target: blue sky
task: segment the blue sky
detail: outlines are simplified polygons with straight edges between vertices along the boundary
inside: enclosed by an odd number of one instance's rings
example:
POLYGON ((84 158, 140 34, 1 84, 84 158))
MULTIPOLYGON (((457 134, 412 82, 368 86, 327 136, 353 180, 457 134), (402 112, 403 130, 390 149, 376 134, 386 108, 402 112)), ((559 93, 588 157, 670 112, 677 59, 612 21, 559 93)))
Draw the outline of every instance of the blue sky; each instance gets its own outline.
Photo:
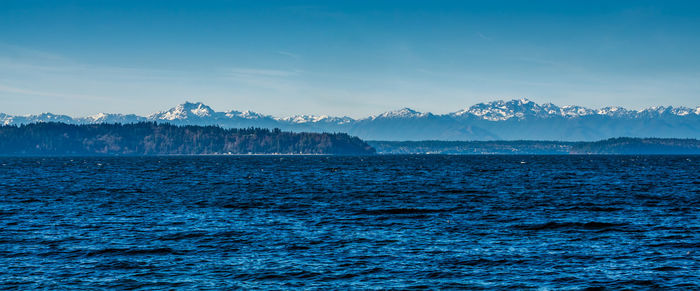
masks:
POLYGON ((614 104, 636 109, 655 105, 700 106, 700 1, 483 1, 488 3, 461 1, 34 1, 0 0, 0 112, 19 114, 50 112, 80 116, 102 112, 148 114, 186 101, 202 101, 217 110, 250 110, 281 116, 296 114, 328 114, 361 117, 403 107, 438 113, 452 112, 476 103, 500 99, 528 98, 534 101, 600 107, 614 104))

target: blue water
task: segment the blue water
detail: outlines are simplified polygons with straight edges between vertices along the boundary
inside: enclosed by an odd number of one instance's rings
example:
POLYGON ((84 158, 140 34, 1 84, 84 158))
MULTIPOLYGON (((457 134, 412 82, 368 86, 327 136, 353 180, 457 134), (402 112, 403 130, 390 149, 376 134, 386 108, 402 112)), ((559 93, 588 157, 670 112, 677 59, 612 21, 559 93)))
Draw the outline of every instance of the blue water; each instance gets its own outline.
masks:
POLYGON ((477 289, 520 288, 582 289, 590 287, 699 289, 700 281, 700 156, 384 156, 362 157, 287 156, 246 156, 240 157, 0 158, 0 287, 29 289, 156 288, 218 289, 223 288, 285 289, 294 288, 351 289, 440 287, 477 289))

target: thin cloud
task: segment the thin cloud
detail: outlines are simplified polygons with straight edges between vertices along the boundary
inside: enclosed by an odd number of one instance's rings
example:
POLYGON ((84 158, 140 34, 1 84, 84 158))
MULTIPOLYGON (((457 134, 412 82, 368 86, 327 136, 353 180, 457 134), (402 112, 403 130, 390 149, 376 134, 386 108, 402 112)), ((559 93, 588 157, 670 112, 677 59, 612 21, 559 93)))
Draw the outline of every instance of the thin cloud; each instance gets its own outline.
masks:
POLYGON ((290 57, 294 59, 300 59, 301 57, 300 55, 285 51, 278 51, 277 53, 281 55, 290 57))
POLYGON ((55 96, 55 95, 48 93, 29 90, 13 87, 7 86, 0 84, 0 92, 11 93, 27 95, 48 96, 55 96))
POLYGON ((288 70, 266 69, 244 68, 234 68, 229 71, 234 76, 251 76, 274 77, 288 77, 300 75, 301 71, 297 70, 288 70))
POLYGON ((303 72, 299 70, 260 69, 258 68, 232 68, 227 71, 226 75, 227 79, 243 85, 272 90, 276 92, 284 92, 286 93, 300 91, 304 86, 303 81, 296 77, 303 72))
POLYGON ((43 51, 15 45, 4 43, 0 43, 0 52, 12 55, 16 57, 26 58, 39 59, 47 61, 68 61, 65 57, 54 53, 43 51))
POLYGON ((488 37, 483 34, 480 32, 476 32, 476 34, 479 38, 489 41, 493 40, 492 39, 491 37, 488 37))
POLYGON ((0 84, 0 92, 15 94, 34 96, 50 97, 65 98, 73 99, 92 100, 97 99, 108 100, 112 100, 112 98, 106 98, 108 97, 90 95, 74 94, 69 94, 53 92, 38 91, 25 89, 11 86, 8 86, 0 84))
POLYGON ((68 75, 82 76, 84 74, 91 76, 101 76, 119 79, 135 79, 139 80, 150 79, 168 79, 187 76, 187 72, 181 71, 146 68, 141 68, 95 65, 85 64, 58 54, 27 48, 0 43, 0 73, 14 72, 12 74, 22 73, 34 75, 38 73, 68 75))

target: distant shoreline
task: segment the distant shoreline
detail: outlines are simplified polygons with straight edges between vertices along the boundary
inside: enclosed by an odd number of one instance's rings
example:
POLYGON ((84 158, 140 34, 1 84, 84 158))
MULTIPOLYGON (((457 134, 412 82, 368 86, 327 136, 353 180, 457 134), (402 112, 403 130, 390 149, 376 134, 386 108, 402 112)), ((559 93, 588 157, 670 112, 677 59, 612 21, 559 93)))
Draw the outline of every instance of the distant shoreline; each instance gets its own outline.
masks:
POLYGON ((129 124, 80 124, 52 123, 36 123, 19 126, 0 126, 0 154, 7 156, 143 156, 168 155, 308 155, 351 155, 374 154, 375 150, 359 138, 343 133, 327 133, 293 132, 262 128, 225 129, 217 126, 181 126, 151 122, 145 122, 129 124))
POLYGON ((368 141, 366 142, 376 149, 378 154, 436 154, 459 155, 700 155, 700 140, 694 139, 664 138, 630 138, 622 137, 590 142, 545 141, 529 140, 501 141, 439 141, 435 140, 429 141, 368 141))
POLYGON ((488 155, 678 155, 700 155, 700 140, 688 138, 636 138, 624 137, 593 141, 580 141, 576 142, 543 140, 446 141, 436 140, 412 141, 400 141, 362 140, 344 133, 327 133, 293 132, 261 128, 227 129, 215 126, 181 126, 151 122, 129 124, 91 124, 77 125, 61 123, 38 123, 20 126, 0 126, 0 156, 6 157, 127 156, 326 156, 330 155, 355 156, 403 154, 488 155))

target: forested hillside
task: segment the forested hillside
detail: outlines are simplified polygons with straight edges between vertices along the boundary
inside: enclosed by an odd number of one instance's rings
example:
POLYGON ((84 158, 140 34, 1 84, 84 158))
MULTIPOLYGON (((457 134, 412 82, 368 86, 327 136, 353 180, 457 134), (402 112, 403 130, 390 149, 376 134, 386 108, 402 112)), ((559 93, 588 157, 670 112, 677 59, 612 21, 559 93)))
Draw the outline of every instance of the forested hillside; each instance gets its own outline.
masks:
POLYGON ((0 126, 0 155, 177 155, 220 154, 339 154, 343 155, 374 154, 374 149, 358 138, 342 133, 296 133, 257 128, 239 129, 226 129, 216 126, 180 126, 151 122, 143 122, 131 124, 91 124, 77 125, 61 123, 39 123, 17 126, 0 126))

